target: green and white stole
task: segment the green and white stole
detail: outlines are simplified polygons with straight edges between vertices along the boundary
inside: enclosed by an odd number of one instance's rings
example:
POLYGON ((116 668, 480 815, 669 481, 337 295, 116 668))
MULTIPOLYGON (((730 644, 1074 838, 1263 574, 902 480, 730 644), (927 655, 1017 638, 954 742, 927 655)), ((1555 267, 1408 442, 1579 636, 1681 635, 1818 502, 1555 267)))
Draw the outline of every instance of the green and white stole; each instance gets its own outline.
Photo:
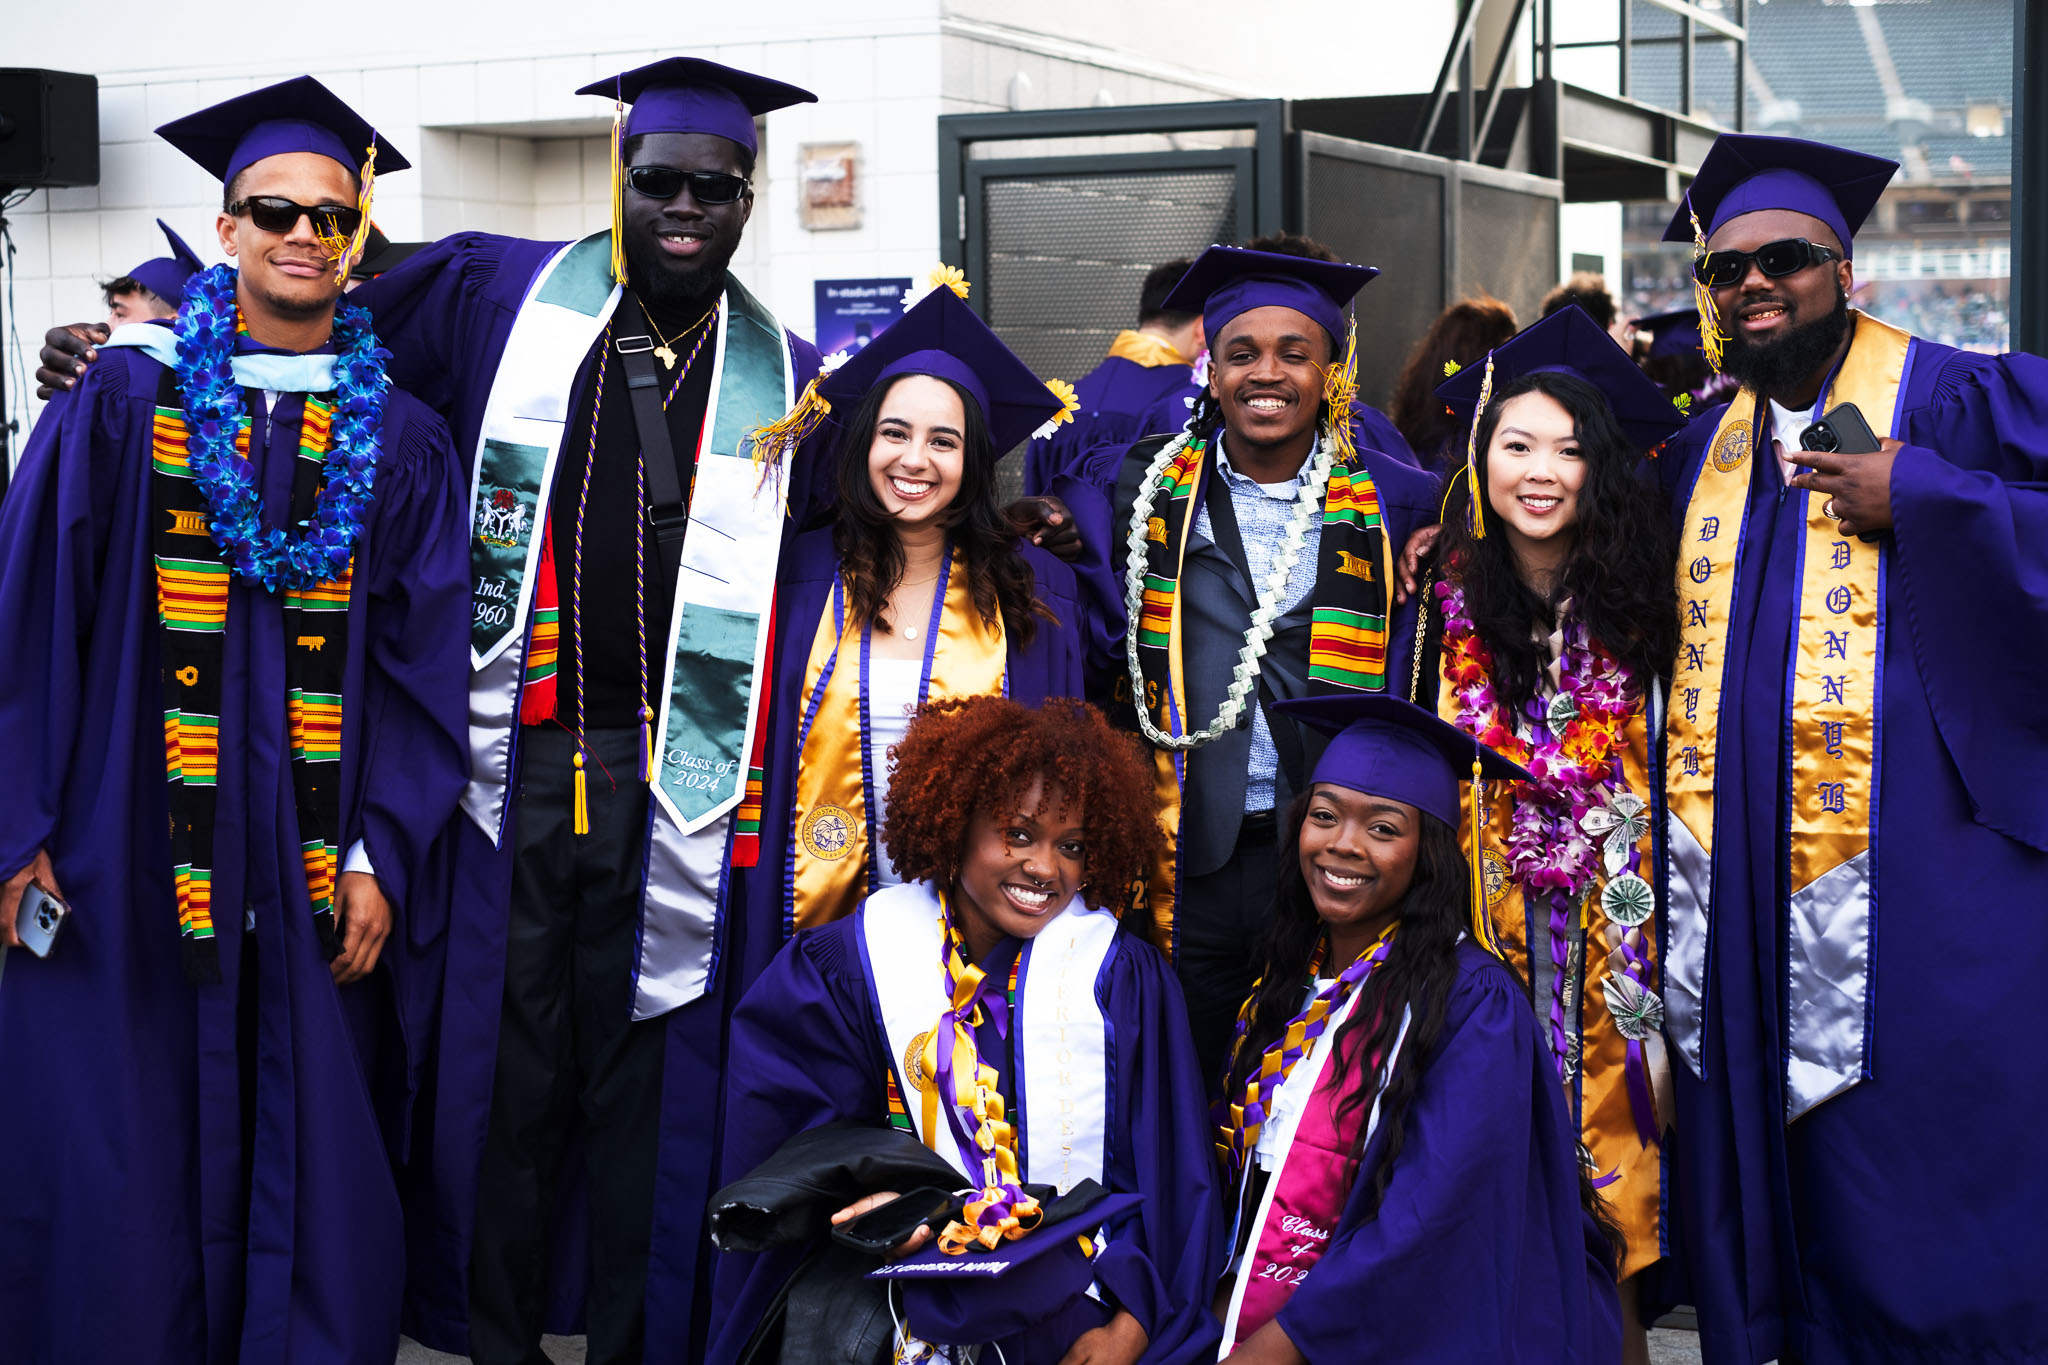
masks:
MULTIPOLYGON (((160 376, 151 440, 154 566, 158 592, 166 759, 172 855, 183 960, 188 980, 210 984, 221 980, 211 897, 221 723, 222 673, 230 594, 230 572, 210 538, 208 506, 188 467, 188 431, 175 372, 167 367, 160 376)), ((341 831, 339 773, 351 570, 340 580, 282 594, 291 769, 302 860, 316 931, 327 957, 338 952, 334 898, 341 831)), ((332 394, 305 397, 292 483, 290 525, 314 514, 329 442, 332 394)), ((236 447, 247 458, 251 426, 245 416, 236 447)))
MULTIPOLYGON (((1867 1071, 1871 917, 1877 873, 1874 855, 1879 748, 1885 547, 1844 536, 1824 511, 1825 499, 1791 488, 1787 503, 1804 511, 1797 604, 1782 732, 1790 749, 1784 830, 1789 859, 1786 1073, 1787 1122, 1855 1085, 1867 1071)), ((1758 395, 1745 388, 1729 403, 1689 490, 1677 574, 1683 628, 1667 718, 1664 772, 1670 857, 1665 1004, 1671 1041, 1697 1075, 1702 1065, 1714 844, 1722 802, 1717 780, 1724 675, 1737 594, 1753 460, 1774 458, 1755 441, 1758 395)), ((1876 432, 1896 436, 1912 338, 1903 332, 1855 312, 1852 345, 1823 401, 1855 403, 1876 432)))
MULTIPOLYGON (((787 341, 779 321, 736 281, 729 280, 717 321, 711 390, 697 450, 676 600, 665 634, 667 674, 655 721, 658 759, 641 913, 633 1018, 650 1019, 702 996, 711 981, 720 891, 732 816, 743 796, 747 756, 763 695, 756 685, 764 660, 787 498, 787 471, 759 468, 742 450, 745 434, 788 410, 795 394, 787 341)), ((544 513, 582 363, 616 308, 621 293, 609 276, 609 234, 600 232, 566 248, 538 274, 509 336, 487 401, 473 467, 471 501, 473 603, 471 717, 472 776, 463 806, 489 838, 502 840, 544 513)))
MULTIPOLYGON (((1315 583, 1309 597, 1312 612, 1308 683, 1314 693, 1385 690, 1391 551, 1374 482, 1361 462, 1332 467, 1324 494, 1315 583)), ((1140 487, 1131 519, 1144 519, 1145 561, 1140 615, 1135 633, 1137 660, 1144 684, 1142 704, 1161 733, 1178 737, 1202 728, 1208 718, 1189 718, 1185 694, 1180 586, 1188 540, 1194 524, 1202 480, 1215 474, 1206 441, 1190 439, 1171 457, 1150 489, 1140 487)), ((1178 894, 1179 826, 1185 771, 1185 752, 1155 749, 1155 787, 1167 836, 1147 888, 1147 902, 1164 944, 1178 944, 1173 929, 1178 894)))

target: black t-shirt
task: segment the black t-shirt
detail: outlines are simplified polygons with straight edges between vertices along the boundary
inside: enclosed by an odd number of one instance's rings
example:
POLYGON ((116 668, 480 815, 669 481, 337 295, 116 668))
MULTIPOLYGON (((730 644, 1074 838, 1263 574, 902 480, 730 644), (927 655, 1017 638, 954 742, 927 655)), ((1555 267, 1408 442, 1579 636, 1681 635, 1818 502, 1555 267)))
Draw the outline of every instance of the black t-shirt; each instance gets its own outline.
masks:
MULTIPOLYGON (((585 362, 565 433, 551 505, 561 624, 557 717, 572 728, 579 723, 578 684, 582 682, 581 724, 584 729, 632 728, 639 724, 642 699, 657 712, 673 598, 656 566, 654 535, 639 475, 640 448, 622 363, 615 351, 604 357, 602 412, 598 414, 594 461, 589 456, 599 354, 595 348, 585 362), (640 680, 640 640, 644 620, 647 678, 640 680), (636 593, 636 540, 640 547, 642 588, 636 593), (580 536, 578 530, 579 501, 584 503, 580 536), (580 595, 576 584, 580 544, 580 595)), ((715 336, 704 340, 686 374, 681 368, 705 327, 688 331, 702 310, 674 319, 651 307, 660 332, 676 340, 677 369, 654 362, 664 395, 682 378, 666 410, 669 436, 686 505, 713 371, 715 336)), ((647 334, 646 319, 629 300, 616 317, 611 336, 647 334)))

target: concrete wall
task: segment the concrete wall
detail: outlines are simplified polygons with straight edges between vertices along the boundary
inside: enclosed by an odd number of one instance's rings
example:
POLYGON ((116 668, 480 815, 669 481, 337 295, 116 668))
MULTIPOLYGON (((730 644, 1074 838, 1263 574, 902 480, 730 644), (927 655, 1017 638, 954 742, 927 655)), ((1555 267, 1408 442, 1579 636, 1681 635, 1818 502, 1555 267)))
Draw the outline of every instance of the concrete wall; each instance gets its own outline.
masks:
MULTIPOLYGON (((810 332, 816 279, 921 275, 938 258, 936 119, 943 113, 1280 95, 1360 93, 1427 85, 1450 24, 1451 0, 1424 0, 1367 23, 1355 3, 1313 0, 1255 14, 1217 0, 1188 0, 1170 7, 1133 0, 1054 0, 1023 15, 987 0, 878 0, 855 7, 802 0, 681 9, 654 6, 630 31, 611 10, 566 11, 550 0, 503 0, 486 7, 427 0, 361 0, 341 26, 322 10, 274 6, 244 30, 201 23, 145 0, 108 0, 93 11, 97 31, 123 35, 118 45, 86 42, 62 7, 15 5, 5 19, 7 64, 90 70, 100 79, 101 179, 97 186, 36 192, 10 215, 17 250, 9 330, 20 334, 28 370, 46 325, 103 316, 98 283, 164 251, 152 221, 161 215, 213 262, 219 186, 151 133, 156 125, 262 84, 310 71, 376 123, 416 163, 412 171, 379 178, 375 218, 393 240, 431 238, 467 228, 562 239, 604 227, 609 215, 604 100, 572 94, 579 84, 680 51, 794 82, 820 99, 765 118, 754 214, 734 266, 793 328, 810 332), (800 143, 860 143, 863 222, 855 229, 811 232, 800 224, 797 203, 800 143), (1358 42, 1326 42, 1318 35, 1349 32, 1358 42)), ((30 421, 39 406, 10 385, 8 410, 30 421)))

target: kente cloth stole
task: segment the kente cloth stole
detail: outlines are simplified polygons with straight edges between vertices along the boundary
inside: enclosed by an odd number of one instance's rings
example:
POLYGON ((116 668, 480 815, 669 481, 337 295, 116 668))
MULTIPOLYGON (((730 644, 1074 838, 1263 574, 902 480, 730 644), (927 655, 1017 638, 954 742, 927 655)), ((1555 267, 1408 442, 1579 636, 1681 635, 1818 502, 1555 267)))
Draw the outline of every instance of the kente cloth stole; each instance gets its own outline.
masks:
MULTIPOLYGON (((153 545, 159 608, 164 724, 172 854, 183 963, 189 980, 208 985, 221 979, 211 900, 221 719, 222 673, 231 575, 210 535, 208 506, 188 467, 188 432, 175 372, 167 367, 160 378, 153 424, 151 498, 158 512, 153 545)), ((341 831, 339 773, 351 570, 343 579, 282 593, 292 777, 304 873, 319 941, 330 959, 339 951, 334 901, 341 831)), ((332 395, 304 398, 287 524, 299 524, 314 514, 330 437, 332 395)), ((289 421, 293 395, 281 395, 272 422, 289 421)), ((244 417, 236 448, 247 459, 251 426, 244 417)))
MULTIPOLYGON (((1351 1070, 1342 1078, 1327 1067, 1335 1047, 1318 1048, 1292 1070, 1284 1085, 1307 1087, 1308 1095, 1292 1134, 1282 1146, 1258 1204, 1248 1243, 1232 1280, 1223 1329, 1223 1342, 1238 1346, 1275 1318, 1321 1258, 1335 1234, 1359 1172, 1359 1157, 1378 1127, 1383 1083, 1367 1109, 1348 1107, 1339 1112, 1340 1101, 1376 1073, 1391 1077, 1411 1023, 1411 1014, 1405 1010, 1388 1058, 1350 1056, 1351 1070)), ((1329 1019, 1332 1034, 1356 1006, 1360 994, 1354 991, 1329 1019)), ((1240 1218, 1251 1165, 1240 1184, 1240 1218)))
MULTIPOLYGON (((869 681, 872 627, 865 623, 849 629, 849 588, 842 572, 821 612, 806 667, 798 729, 798 764, 785 858, 785 937, 799 929, 841 918, 874 890, 874 850, 889 774, 875 769, 884 756, 869 754, 869 681)), ((1006 693, 1007 647, 1000 617, 991 625, 982 619, 957 549, 942 563, 929 620, 922 625, 923 653, 918 701, 1006 693)))
MULTIPOLYGON (((1311 693, 1385 690, 1391 552, 1374 482, 1364 466, 1333 467, 1325 492, 1315 580, 1309 599, 1312 615, 1307 685, 1311 693)), ((1139 700, 1160 730, 1176 737, 1208 723, 1209 717, 1188 717, 1183 676, 1182 603, 1178 591, 1203 481, 1213 476, 1215 464, 1209 441, 1189 440, 1158 476, 1147 524, 1146 559, 1137 640, 1145 696, 1139 700)), ((1184 752, 1155 750, 1155 788, 1167 837, 1147 886, 1147 899, 1163 944, 1177 948, 1174 922, 1178 891, 1178 834, 1185 769, 1184 752)), ((1255 596, 1265 584, 1249 584, 1255 596)))
MULTIPOLYGON (((1868 1074, 1871 910, 1876 897, 1875 798, 1878 781, 1885 545, 1844 537, 1823 510, 1827 499, 1790 488, 1807 524, 1799 558, 1797 612, 1784 689, 1788 759, 1779 776, 1787 814, 1783 835, 1789 852, 1788 1021, 1785 1080, 1788 1123, 1868 1074)), ((1717 802, 1718 751, 1724 672, 1739 578, 1753 460, 1774 459, 1770 449, 1757 450, 1759 397, 1745 388, 1731 401, 1705 454, 1687 504, 1677 566, 1682 632, 1667 729, 1665 768, 1670 854, 1666 1003, 1670 1036, 1696 1074, 1701 1070, 1717 802)), ((1879 434, 1897 435, 1911 336, 1856 312, 1851 348, 1822 401, 1827 408, 1852 400, 1879 434)))

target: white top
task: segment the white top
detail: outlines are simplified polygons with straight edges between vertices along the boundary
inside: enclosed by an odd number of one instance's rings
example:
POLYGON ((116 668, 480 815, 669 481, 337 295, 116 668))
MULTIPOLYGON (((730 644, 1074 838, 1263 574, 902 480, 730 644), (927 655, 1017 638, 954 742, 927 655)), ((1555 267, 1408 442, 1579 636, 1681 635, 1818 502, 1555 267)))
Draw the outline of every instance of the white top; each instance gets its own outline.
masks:
MULTIPOLYGON (((1256 1144, 1256 1155, 1259 1167, 1270 1172, 1277 1166, 1279 1157, 1290 1144, 1321 1068, 1319 1056, 1331 1041, 1342 1018, 1348 1016, 1350 1004, 1358 992, 1354 989, 1351 996, 1329 1021, 1310 1056, 1302 1060, 1275 1090, 1268 1115, 1261 1127, 1256 1144)), ((1303 1001, 1303 1009, 1332 984, 1333 978, 1321 978, 1310 984, 1303 1001)))
POLYGON ((1800 439, 1814 421, 1811 410, 1794 411, 1771 399, 1773 437, 1778 445, 1777 455, 1782 475, 1788 484, 1792 475, 1800 471, 1801 467, 1792 464, 1788 456, 1801 450, 1800 439))
POLYGON ((894 766, 887 751, 902 739, 917 704, 923 666, 922 659, 890 659, 871 657, 868 666, 868 700, 869 728, 866 736, 868 768, 874 777, 880 817, 871 824, 871 841, 877 886, 890 886, 902 883, 881 841, 880 832, 887 819, 888 780, 894 766))

